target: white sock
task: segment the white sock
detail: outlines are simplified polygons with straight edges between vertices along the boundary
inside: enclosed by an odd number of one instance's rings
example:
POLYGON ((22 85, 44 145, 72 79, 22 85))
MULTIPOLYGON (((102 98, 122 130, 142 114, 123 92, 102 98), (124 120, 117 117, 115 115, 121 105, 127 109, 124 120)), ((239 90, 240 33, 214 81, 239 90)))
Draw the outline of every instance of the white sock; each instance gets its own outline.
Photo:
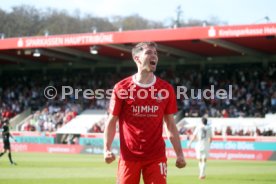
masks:
POLYGON ((201 177, 202 176, 203 168, 203 162, 199 162, 198 166, 199 164, 199 176, 201 177))
POLYGON ((201 173, 202 168, 201 170, 202 167, 201 164, 202 166, 201 162, 198 162, 199 172, 200 175, 201 173))
POLYGON ((201 167, 201 176, 205 176, 205 174, 206 162, 202 162, 201 167))

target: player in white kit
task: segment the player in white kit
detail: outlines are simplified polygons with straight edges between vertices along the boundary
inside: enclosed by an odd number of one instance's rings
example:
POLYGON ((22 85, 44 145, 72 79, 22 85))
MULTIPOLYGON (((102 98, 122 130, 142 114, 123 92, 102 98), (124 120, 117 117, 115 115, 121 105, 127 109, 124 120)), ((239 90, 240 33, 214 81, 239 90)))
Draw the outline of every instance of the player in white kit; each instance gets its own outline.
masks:
POLYGON ((207 123, 208 120, 206 118, 202 118, 202 123, 201 123, 196 127, 192 137, 189 143, 188 144, 188 148, 190 148, 192 143, 196 138, 197 140, 197 142, 195 147, 196 155, 196 156, 199 161, 199 179, 205 179, 206 176, 205 175, 206 162, 208 157, 210 146, 212 139, 212 133, 211 128, 207 123))

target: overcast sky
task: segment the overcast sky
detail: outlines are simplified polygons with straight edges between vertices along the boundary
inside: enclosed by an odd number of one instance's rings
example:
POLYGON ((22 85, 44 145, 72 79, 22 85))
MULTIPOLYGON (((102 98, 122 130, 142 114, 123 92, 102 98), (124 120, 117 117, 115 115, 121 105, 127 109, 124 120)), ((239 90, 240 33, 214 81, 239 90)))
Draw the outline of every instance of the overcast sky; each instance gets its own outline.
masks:
POLYGON ((217 17, 219 20, 224 21, 231 25, 241 24, 264 23, 268 21, 263 17, 269 17, 269 22, 273 22, 276 23, 276 0, 6 0, 1 2, 0 8, 9 12, 13 6, 23 5, 29 5, 41 9, 49 7, 60 10, 65 10, 72 14, 78 9, 82 15, 89 14, 102 17, 110 17, 114 15, 119 15, 124 16, 138 14, 146 19, 160 21, 166 24, 176 17, 176 6, 181 5, 183 11, 182 16, 183 20, 193 19, 206 20, 210 20, 211 17, 217 17))

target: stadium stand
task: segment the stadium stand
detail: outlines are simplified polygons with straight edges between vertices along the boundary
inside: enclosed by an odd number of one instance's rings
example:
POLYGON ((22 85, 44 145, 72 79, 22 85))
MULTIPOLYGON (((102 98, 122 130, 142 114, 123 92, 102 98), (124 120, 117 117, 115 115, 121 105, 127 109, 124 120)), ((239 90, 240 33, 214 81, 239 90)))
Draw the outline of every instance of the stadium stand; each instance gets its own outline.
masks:
MULTIPOLYGON (((207 66, 203 72, 196 68, 192 70, 189 67, 174 71, 168 70, 158 70, 157 75, 166 80, 176 87, 179 86, 185 86, 189 89, 206 89, 213 85, 217 88, 226 89, 226 86, 233 85, 233 99, 227 99, 223 100, 217 99, 212 100, 182 99, 178 100, 179 106, 179 110, 183 112, 184 117, 200 117, 204 115, 211 117, 233 118, 236 117, 263 117, 267 114, 271 114, 275 113, 276 105, 276 85, 275 81, 276 75, 276 69, 275 64, 271 64, 267 69, 263 69, 259 64, 254 65, 231 65, 226 67, 217 65, 215 67, 207 66)), ((20 76, 1 75, 1 81, 13 81, 2 84, 1 97, 1 119, 6 118, 10 118, 27 108, 31 107, 33 112, 27 119, 18 126, 17 130, 24 131, 55 132, 61 127, 67 123, 84 110, 89 109, 101 109, 106 110, 108 105, 108 99, 100 99, 102 100, 92 99, 88 100, 81 97, 81 94, 78 100, 71 96, 63 100, 59 94, 54 100, 47 100, 43 95, 44 88, 48 85, 52 85, 58 88, 62 85, 72 86, 72 88, 91 89, 107 89, 114 85, 119 79, 128 75, 123 75, 119 73, 108 73, 104 74, 95 72, 91 74, 88 72, 71 71, 70 75, 76 76, 73 78, 66 73, 61 73, 56 76, 45 74, 42 81, 39 77, 40 74, 33 72, 32 75, 27 74, 22 80, 20 76)), ((89 132, 103 132, 103 122, 99 122, 90 126, 89 132)), ((232 134, 237 135, 249 133, 238 133, 231 130, 232 134)), ((228 127, 229 134, 231 128, 228 127)), ((263 133, 262 134, 269 135, 269 133, 263 133)))
MULTIPOLYGON (((15 38, 1 40, 0 51, 0 62, 1 66, 0 73, 0 127, 4 119, 13 117, 30 108, 33 113, 17 125, 19 131, 54 132, 68 124, 69 120, 75 120, 84 110, 106 110, 109 103, 108 99, 86 99, 79 95, 77 99, 73 94, 63 99, 61 94, 62 86, 70 86, 74 89, 102 89, 106 90, 112 88, 117 81, 135 72, 133 65, 127 63, 131 58, 131 47, 133 43, 150 37, 160 45, 160 65, 156 74, 171 83, 177 91, 177 86, 184 86, 190 89, 209 89, 212 84, 217 89, 224 89, 229 90, 229 85, 232 85, 233 99, 178 99, 179 115, 177 122, 184 118, 200 117, 205 115, 211 118, 260 118, 265 119, 267 115, 276 113, 276 94, 275 35, 275 23, 268 24, 237 26, 219 26, 140 31, 106 33, 80 34, 40 37, 15 38), (54 86, 58 92, 57 96, 53 99, 45 99, 44 90, 47 86, 54 86), (99 52, 96 56, 89 53, 92 44, 101 44, 99 52), (33 57, 32 53, 40 46, 41 57, 33 57), (263 30, 260 35, 252 34, 255 30, 263 30), (129 35, 124 38, 121 34, 129 35), (89 40, 96 43, 88 43, 89 40), (80 40, 84 42, 76 42, 80 40)), ((89 127, 91 132, 102 132, 104 123, 100 120, 89 127)), ((248 134, 246 133, 237 133, 231 127, 227 129, 228 134, 248 134)), ((264 135, 271 135, 264 133, 258 133, 264 135)))
MULTIPOLYGON (((258 65, 252 67, 252 65, 236 66, 228 66, 223 69, 218 66, 213 68, 209 67, 203 71, 195 70, 185 70, 170 72, 172 71, 159 71, 158 75, 162 78, 168 80, 173 86, 185 86, 189 89, 208 89, 212 84, 218 89, 226 89, 226 86, 233 85, 233 99, 219 100, 202 100, 184 99, 179 102, 181 109, 185 112, 185 116, 191 117, 192 116, 199 117, 207 113, 211 117, 263 117, 268 113, 275 113, 275 92, 276 86, 275 82, 276 74, 276 68, 274 63, 268 69, 263 69, 258 65)), ((62 102, 60 93, 55 100, 59 100, 54 105, 51 100, 47 100, 43 95, 43 89, 49 85, 56 86, 58 90, 62 85, 70 86, 74 89, 110 89, 121 78, 127 76, 127 74, 123 75, 119 73, 113 74, 104 74, 97 73, 91 74, 83 72, 79 74, 73 71, 70 75, 76 76, 73 78, 65 74, 60 74, 59 76, 45 75, 45 79, 41 81, 38 74, 33 73, 33 76, 26 76, 24 82, 19 77, 13 76, 1 76, 1 81, 10 81, 2 84, 1 97, 1 116, 10 118, 29 107, 35 110, 41 109, 43 106, 47 106, 50 114, 60 108, 66 108, 68 102, 80 102, 83 108, 102 109, 106 109, 108 102, 97 100, 92 100, 82 99, 81 94, 78 99, 74 99, 74 96, 67 96, 62 102), (60 104, 57 103, 60 100, 60 104)))
POLYGON ((56 133, 59 134, 78 134, 89 133, 90 130, 94 125, 95 124, 102 120, 106 118, 106 111, 104 110, 86 110, 84 111, 74 119, 73 118, 70 122, 59 129, 58 129, 56 133))

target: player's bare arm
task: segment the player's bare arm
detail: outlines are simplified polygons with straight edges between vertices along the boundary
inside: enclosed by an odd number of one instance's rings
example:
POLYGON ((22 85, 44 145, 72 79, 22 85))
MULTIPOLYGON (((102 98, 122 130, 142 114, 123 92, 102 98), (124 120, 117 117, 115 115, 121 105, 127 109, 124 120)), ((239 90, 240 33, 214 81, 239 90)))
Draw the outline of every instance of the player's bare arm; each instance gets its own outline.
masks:
POLYGON ((116 123, 118 119, 118 116, 114 116, 110 114, 107 120, 105 125, 104 136, 104 158, 106 163, 108 164, 114 161, 115 160, 115 156, 113 152, 112 154, 111 147, 112 143, 114 139, 116 131, 116 123))
POLYGON ((212 141, 212 137, 213 136, 209 137, 208 141, 211 145, 212 141))
POLYGON ((17 142, 15 138, 14 138, 12 134, 10 134, 10 138, 13 139, 14 142, 17 142))
POLYGON ((194 141, 196 137, 197 136, 193 135, 192 136, 187 146, 189 148, 191 148, 191 145, 194 141))
POLYGON ((181 145, 178 131, 176 127, 174 119, 173 114, 167 114, 169 115, 164 115, 164 120, 166 127, 167 131, 167 135, 170 140, 172 144, 174 149, 177 156, 176 163, 176 167, 180 168, 184 168, 186 166, 186 162, 183 154, 182 147, 181 145))

